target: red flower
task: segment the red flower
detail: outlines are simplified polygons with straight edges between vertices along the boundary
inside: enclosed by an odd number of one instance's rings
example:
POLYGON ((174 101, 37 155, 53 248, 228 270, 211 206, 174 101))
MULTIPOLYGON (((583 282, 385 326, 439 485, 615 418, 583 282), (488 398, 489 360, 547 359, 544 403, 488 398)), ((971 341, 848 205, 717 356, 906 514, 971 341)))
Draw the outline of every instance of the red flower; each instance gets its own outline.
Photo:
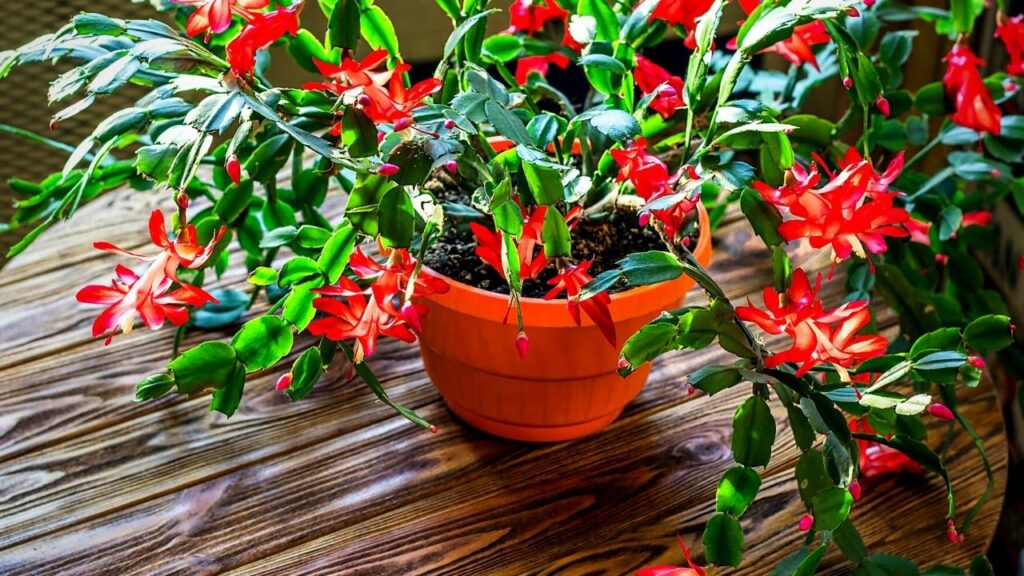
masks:
POLYGON ((635 576, 705 576, 705 571, 699 566, 692 561, 690 551, 681 538, 677 533, 677 539, 682 549, 688 567, 665 565, 661 565, 646 567, 639 570, 635 576))
POLYGON ((643 56, 638 55, 635 76, 638 86, 645 96, 657 91, 657 96, 650 102, 650 107, 666 119, 672 116, 674 112, 685 105, 683 99, 683 81, 681 77, 672 75, 665 69, 643 56))
POLYGON ((994 102, 979 73, 978 66, 984 64, 966 45, 956 44, 945 59, 947 66, 943 81, 947 95, 955 102, 955 112, 951 117, 954 123, 981 132, 987 132, 999 136, 1001 129, 1001 112, 994 102))
POLYGON ((1001 12, 998 19, 1000 23, 997 27, 995 34, 1004 44, 1010 60, 1006 69, 1008 74, 1019 76, 1024 76, 1024 15, 1020 15, 1007 19, 1001 12))
POLYGON ((191 14, 187 22, 186 31, 189 36, 193 37, 205 32, 218 34, 223 32, 231 26, 233 12, 248 21, 252 20, 258 15, 254 11, 261 10, 269 5, 269 0, 170 0, 176 4, 196 6, 196 10, 191 14))
MULTIPOLYGON (((547 210, 547 206, 539 206, 534 208, 528 217, 523 211, 525 221, 522 233, 517 243, 517 248, 520 264, 520 278, 524 280, 537 279, 548 262, 542 250, 537 250, 542 246, 541 238, 544 219, 547 210)), ((477 246, 475 252, 482 260, 490 265, 504 277, 501 253, 502 249, 502 240, 500 234, 480 224, 474 222, 469 225, 477 241, 477 246)))
POLYGON ((293 35, 297 34, 299 22, 298 15, 304 4, 300 3, 290 8, 279 7, 275 12, 264 14, 257 14, 226 47, 227 60, 235 74, 242 77, 253 76, 256 59, 256 52, 270 45, 286 34, 293 35))
MULTIPOLYGON (((620 167, 617 182, 628 181, 634 186, 638 195, 649 203, 665 197, 675 196, 674 201, 669 207, 650 210, 650 214, 662 223, 667 237, 674 238, 694 216, 697 200, 675 191, 674 187, 680 175, 669 175, 667 166, 660 158, 646 151, 646 143, 643 138, 639 138, 626 148, 610 150, 612 157, 620 167)), ((696 179, 696 173, 691 169, 688 176, 696 179)))
POLYGON ((779 207, 787 209, 792 218, 780 225, 779 232, 788 241, 807 237, 812 247, 819 248, 831 245, 835 262, 842 261, 854 253, 866 258, 867 253, 879 254, 887 251, 885 237, 905 237, 909 234, 903 224, 910 219, 906 210, 894 206, 896 194, 888 191, 888 187, 898 174, 902 166, 902 152, 883 174, 877 174, 870 163, 855 156, 848 156, 843 170, 824 186, 816 190, 810 188, 818 179, 814 168, 803 177, 796 175, 796 182, 774 189, 762 183, 755 185, 765 199, 779 207))
POLYGON ((510 25, 506 32, 511 33, 523 32, 528 35, 532 35, 542 30, 550 21, 561 21, 564 28, 562 44, 577 52, 584 48, 570 36, 568 22, 571 13, 559 6, 555 0, 515 0, 509 8, 510 18, 510 25))
POLYGON ((659 19, 664 21, 670 26, 680 25, 687 31, 686 46, 691 49, 695 49, 694 35, 696 20, 709 11, 714 0, 660 0, 651 14, 651 19, 659 19))
POLYGON ((552 63, 562 69, 566 69, 571 61, 566 56, 558 52, 553 52, 549 54, 541 56, 529 56, 518 59, 516 68, 515 77, 516 81, 522 85, 526 84, 531 73, 536 73, 545 78, 549 70, 549 67, 552 63))
MULTIPOLYGON (((778 42, 764 52, 774 51, 794 65, 798 66, 806 62, 811 64, 816 70, 819 66, 811 46, 828 43, 831 39, 823 22, 819 20, 795 27, 791 38, 778 42)), ((749 14, 760 4, 759 0, 741 0, 740 4, 745 13, 749 14)))
MULTIPOLYGON (((390 336, 406 342, 415 342, 415 335, 400 317, 392 314, 379 305, 376 298, 367 298, 365 292, 353 281, 346 277, 342 277, 337 288, 330 289, 330 293, 346 296, 346 303, 326 296, 313 300, 313 307, 326 315, 310 323, 308 327, 309 333, 315 336, 322 336, 336 342, 350 340, 355 340, 355 350, 354 359, 357 364, 374 353, 378 338, 382 336, 390 336)), ((419 304, 412 304, 421 315, 426 313, 426 306, 419 304)))
MULTIPOLYGON (((441 278, 422 270, 413 278, 416 262, 406 249, 393 249, 383 264, 363 253, 358 246, 350 257, 349 265, 353 272, 359 279, 373 279, 370 289, 378 305, 391 315, 400 315, 398 304, 409 299, 404 296, 422 296, 445 293, 449 290, 448 284, 441 278), (410 291, 409 284, 411 280, 413 284, 410 291)), ((328 294, 332 288, 318 291, 322 294, 328 294)))
MULTIPOLYGON (((907 472, 918 475, 923 474, 923 469, 919 464, 901 452, 884 444, 858 439, 856 441, 859 447, 859 467, 861 476, 865 478, 871 478, 894 473, 907 472)), ((868 422, 867 417, 850 419, 849 424, 851 432, 871 434, 875 432, 868 422)))
POLYGON ((764 311, 750 304, 736 308, 737 318, 754 323, 770 334, 787 334, 793 339, 790 348, 766 358, 766 366, 771 368, 787 363, 800 364, 796 374, 801 376, 819 364, 828 363, 847 368, 866 359, 882 354, 887 346, 886 338, 876 335, 856 336, 870 321, 866 300, 847 303, 827 313, 817 295, 821 281, 820 273, 812 289, 804 270, 796 269, 786 294, 780 294, 771 287, 763 289, 764 311))
POLYGON ((931 245, 930 232, 933 223, 923 221, 912 217, 903 224, 908 231, 911 241, 926 245, 931 245))
POLYGON ((127 334, 131 332, 135 314, 139 315, 146 326, 154 330, 160 328, 166 319, 176 326, 188 321, 188 312, 183 306, 200 306, 217 300, 198 287, 187 284, 177 278, 176 273, 179 267, 193 269, 201 267, 209 258, 225 231, 223 227, 207 245, 201 246, 197 243, 195 226, 188 225, 173 242, 168 238, 163 213, 156 209, 150 216, 149 227, 152 242, 163 250, 157 256, 146 256, 121 249, 107 242, 98 242, 94 244, 97 249, 120 255, 125 255, 151 263, 142 277, 122 265, 117 265, 111 286, 89 285, 80 290, 76 297, 79 302, 109 306, 95 319, 92 330, 94 338, 107 333, 106 344, 110 343, 118 329, 127 334), (178 288, 170 290, 173 283, 178 283, 178 288))
POLYGON ((976 211, 963 213, 961 227, 977 226, 989 226, 992 220, 993 215, 992 211, 984 210, 976 211))
POLYGON ((581 308, 600 330, 603 336, 612 346, 616 345, 615 327, 609 308, 611 301, 606 291, 585 300, 580 300, 579 297, 582 287, 593 278, 587 273, 593 263, 592 259, 576 265, 567 265, 548 283, 555 286, 544 297, 545 301, 553 299, 563 292, 566 292, 568 310, 577 325, 581 324, 580 308, 581 308))
POLYGON ((329 82, 307 83, 304 89, 323 89, 339 95, 360 88, 364 97, 356 100, 361 104, 368 117, 376 123, 394 123, 410 119, 412 111, 421 105, 424 98, 440 89, 443 82, 435 78, 424 80, 409 88, 405 86, 403 76, 411 67, 401 62, 392 70, 377 69, 387 61, 388 53, 384 50, 378 50, 371 53, 360 62, 346 57, 339 66, 313 59, 315 64, 329 82))

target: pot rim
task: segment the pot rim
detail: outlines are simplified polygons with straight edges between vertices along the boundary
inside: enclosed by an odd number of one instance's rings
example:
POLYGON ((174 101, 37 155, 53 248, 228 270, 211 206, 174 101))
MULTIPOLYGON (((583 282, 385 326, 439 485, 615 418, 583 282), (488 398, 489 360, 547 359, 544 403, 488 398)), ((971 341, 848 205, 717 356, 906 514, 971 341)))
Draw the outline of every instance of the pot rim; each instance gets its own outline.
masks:
MULTIPOLYGON (((467 292, 477 297, 501 302, 504 306, 507 302, 510 295, 478 288, 453 279, 432 269, 424 264, 422 268, 432 274, 444 280, 454 289, 442 296, 450 296, 456 291, 467 292)), ((710 250, 711 236, 710 219, 706 209, 701 202, 698 202, 698 225, 700 233, 693 254, 700 254, 706 249, 710 250)), ((667 284, 687 280, 688 276, 684 273, 678 278, 649 285, 634 288, 610 294, 613 303, 621 300, 638 298, 667 284)), ((520 302, 531 307, 547 307, 565 309, 564 298, 557 298, 549 300, 537 297, 524 297, 520 297, 520 302)), ((436 299, 437 295, 429 298, 436 299)))

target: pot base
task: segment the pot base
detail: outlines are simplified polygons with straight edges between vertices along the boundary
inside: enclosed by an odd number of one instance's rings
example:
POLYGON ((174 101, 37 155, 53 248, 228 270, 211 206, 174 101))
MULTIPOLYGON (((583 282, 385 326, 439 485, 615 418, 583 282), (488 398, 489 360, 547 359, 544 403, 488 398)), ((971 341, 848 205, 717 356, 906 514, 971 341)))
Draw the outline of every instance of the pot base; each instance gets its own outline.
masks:
POLYGON ((539 443, 549 443, 573 440, 598 432, 615 420, 620 415, 621 409, 595 419, 577 424, 561 426, 529 426, 499 421, 475 413, 468 409, 446 400, 446 403, 450 410, 466 423, 482 431, 502 438, 519 441, 539 443))

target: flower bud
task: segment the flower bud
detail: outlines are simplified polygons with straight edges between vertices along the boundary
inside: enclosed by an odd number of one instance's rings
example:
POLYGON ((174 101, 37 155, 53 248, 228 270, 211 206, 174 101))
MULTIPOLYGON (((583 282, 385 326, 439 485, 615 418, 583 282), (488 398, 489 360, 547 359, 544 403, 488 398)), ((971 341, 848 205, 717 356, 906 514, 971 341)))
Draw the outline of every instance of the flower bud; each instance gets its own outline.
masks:
POLYGON ((458 171, 458 163, 454 160, 449 160, 444 163, 444 169, 448 172, 455 175, 458 171))
POLYGON ((182 191, 177 194, 175 200, 176 204, 182 211, 187 210, 189 203, 189 198, 186 192, 182 191))
POLYGON ((860 16, 860 12, 856 8, 856 7, 851 6, 847 9, 846 14, 849 16, 855 18, 860 16))
POLYGON ((852 89, 853 85, 854 85, 853 81, 851 77, 847 76, 848 77, 843 78, 842 83, 845 89, 848 90, 852 89))
POLYGON ((996 169, 992 169, 990 172, 990 176, 994 179, 998 179, 1002 177, 1002 174, 1000 170, 996 169))
POLYGON ((436 434, 438 431, 438 429, 436 425, 430 425, 429 430, 432 434, 436 434))
POLYGON ((397 165, 392 164, 388 163, 384 163, 379 166, 376 171, 377 174, 385 177, 389 177, 394 175, 398 173, 400 169, 397 165))
POLYGON ((642 228, 647 226, 650 221, 651 217, 651 212, 640 212, 638 219, 639 226, 642 228))
POLYGON ((962 535, 959 535, 955 527, 953 520, 949 520, 947 524, 947 540, 952 544, 956 544, 962 542, 962 535))
POLYGON ((412 123, 411 118, 401 118, 393 124, 393 129, 396 133, 404 130, 409 127, 412 123))
POLYGON ((226 159, 224 167, 229 176, 236 186, 240 184, 241 178, 241 166, 237 155, 233 154, 226 159))
POLYGON ((665 84, 659 88, 659 96, 670 98, 678 95, 678 91, 670 85, 665 84))
POLYGON ((876 3, 876 0, 864 0, 865 7, 866 6, 870 8, 876 3))
POLYGON ((890 105, 887 99, 884 96, 880 95, 879 96, 874 103, 883 116, 888 118, 890 114, 890 105))
POLYGON ((515 340, 515 346, 518 354, 521 360, 525 360, 528 352, 529 344, 529 337, 523 332, 521 330, 515 340))
POLYGON ((52 118, 49 123, 48 128, 49 126, 49 130, 54 131, 58 130, 60 127, 60 123, 56 118, 52 118))
POLYGON ((861 485, 858 480, 853 480, 849 485, 848 489, 855 502, 860 500, 862 495, 862 489, 861 485))
POLYGON ((624 356, 620 356, 617 362, 617 370, 628 370, 631 366, 628 360, 624 356))
POLYGON ((953 413, 946 405, 939 403, 931 403, 927 409, 929 414, 936 418, 948 421, 951 421, 955 418, 953 413))
POLYGON ((277 381, 275 387, 276 391, 284 391, 289 388, 292 382, 293 377, 291 371, 282 375, 277 381))
POLYGON ((935 263, 938 265, 946 265, 948 261, 948 256, 944 254, 936 254, 935 257, 935 263))
POLYGON ((357 99, 357 103, 361 106, 365 107, 371 104, 371 100, 369 96, 365 94, 361 94, 357 99))
POLYGON ((421 316, 412 302, 407 301, 402 306, 400 310, 400 315, 405 322, 414 332, 418 333, 422 332, 421 316))
POLYGON ((451 130, 455 128, 456 124, 454 120, 450 119, 446 119, 443 124, 445 129, 451 130))
POLYGON ((977 369, 982 370, 986 368, 986 363, 984 359, 980 356, 974 355, 969 358, 968 361, 970 365, 977 369))
POLYGON ((814 520, 813 516, 809 514, 805 514, 800 518, 799 523, 799 530, 802 532, 806 532, 810 530, 813 526, 814 520))

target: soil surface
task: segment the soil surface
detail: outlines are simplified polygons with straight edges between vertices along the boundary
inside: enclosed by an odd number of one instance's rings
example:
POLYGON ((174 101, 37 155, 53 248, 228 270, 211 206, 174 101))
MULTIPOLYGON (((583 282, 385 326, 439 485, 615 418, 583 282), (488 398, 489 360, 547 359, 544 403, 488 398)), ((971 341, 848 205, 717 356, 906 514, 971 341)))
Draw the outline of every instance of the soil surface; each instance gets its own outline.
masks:
MULTIPOLYGON (((602 220, 586 220, 579 222, 572 232, 573 242, 572 248, 573 260, 579 262, 594 259, 589 272, 593 276, 615 266, 616 262, 631 253, 666 249, 656 232, 651 227, 639 228, 637 214, 629 212, 620 212, 602 220)), ((449 222, 445 234, 434 242, 425 255, 424 264, 439 273, 469 285, 497 293, 508 294, 508 286, 499 272, 484 262, 475 254, 476 242, 466 223, 449 222)), ((556 275, 555 263, 551 262, 538 279, 524 281, 522 294, 527 297, 542 297, 551 287, 547 282, 556 275)), ((622 291, 624 287, 617 287, 610 292, 622 291)))

